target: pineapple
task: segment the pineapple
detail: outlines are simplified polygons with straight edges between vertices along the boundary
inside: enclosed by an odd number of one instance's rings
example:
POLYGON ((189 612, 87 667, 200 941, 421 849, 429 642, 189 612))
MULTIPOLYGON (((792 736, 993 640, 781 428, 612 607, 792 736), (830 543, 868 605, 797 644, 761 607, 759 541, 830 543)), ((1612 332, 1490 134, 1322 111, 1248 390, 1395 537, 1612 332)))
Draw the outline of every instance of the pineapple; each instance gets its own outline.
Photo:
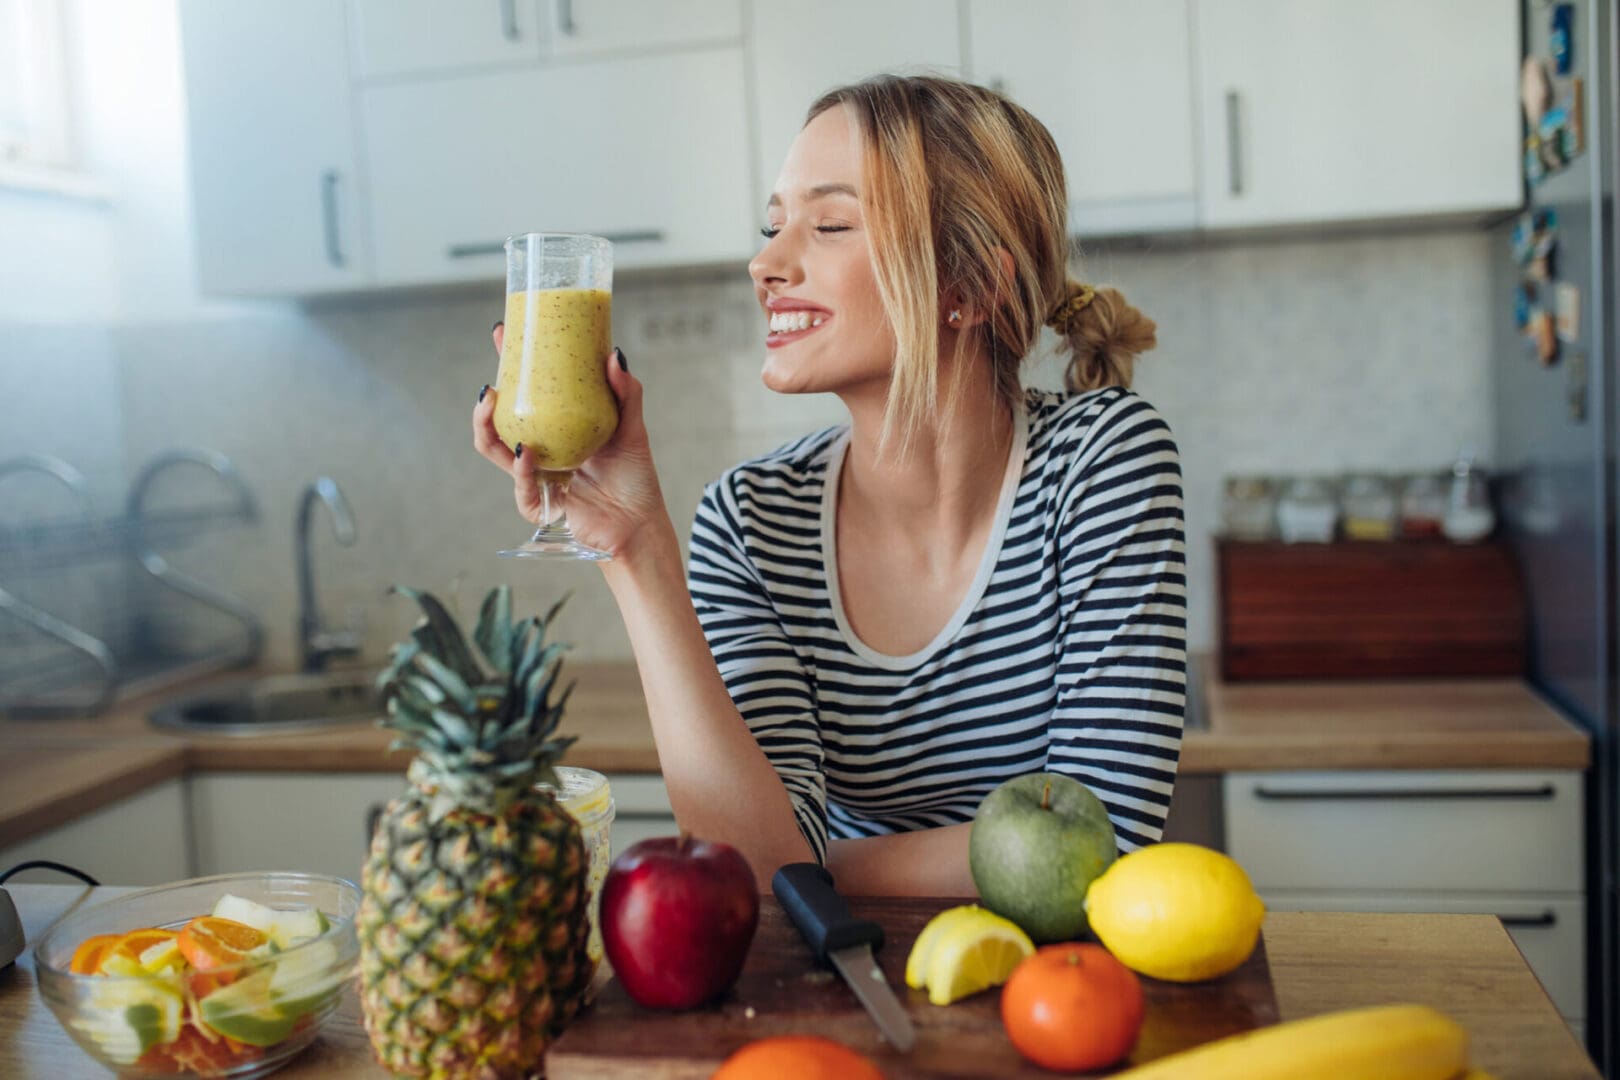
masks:
POLYGON ((398 1076, 455 1078, 519 1078, 541 1070, 543 1051, 579 1010, 595 969, 587 954, 586 856, 578 824, 537 781, 557 782, 553 767, 573 738, 552 738, 568 697, 566 689, 553 701, 564 645, 545 643, 546 631, 560 604, 542 617, 512 622, 510 589, 502 585, 485 598, 474 637, 481 664, 452 618, 433 596, 400 587, 426 614, 407 640, 397 644, 378 683, 387 693, 388 717, 380 722, 400 733, 395 743, 419 752, 408 769, 411 791, 389 804, 376 829, 362 877, 363 899, 359 914, 362 1006, 371 1044, 380 1063, 398 1076))

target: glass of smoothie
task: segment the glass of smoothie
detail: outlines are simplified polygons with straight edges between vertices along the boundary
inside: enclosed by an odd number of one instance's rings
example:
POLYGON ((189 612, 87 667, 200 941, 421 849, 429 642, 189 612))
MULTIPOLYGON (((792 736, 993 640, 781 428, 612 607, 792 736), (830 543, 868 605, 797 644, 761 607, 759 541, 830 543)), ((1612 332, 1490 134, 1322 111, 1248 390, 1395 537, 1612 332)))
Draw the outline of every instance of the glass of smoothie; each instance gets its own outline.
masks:
POLYGON ((499 364, 494 422, 497 433, 511 449, 523 444, 519 465, 535 470, 543 500, 538 529, 526 544, 499 552, 501 556, 606 560, 610 555, 579 542, 569 527, 562 508, 573 472, 612 437, 618 424, 618 403, 607 381, 603 363, 612 348, 611 317, 612 244, 603 238, 581 234, 529 233, 509 238, 504 244, 507 257, 507 296, 503 345, 499 364))

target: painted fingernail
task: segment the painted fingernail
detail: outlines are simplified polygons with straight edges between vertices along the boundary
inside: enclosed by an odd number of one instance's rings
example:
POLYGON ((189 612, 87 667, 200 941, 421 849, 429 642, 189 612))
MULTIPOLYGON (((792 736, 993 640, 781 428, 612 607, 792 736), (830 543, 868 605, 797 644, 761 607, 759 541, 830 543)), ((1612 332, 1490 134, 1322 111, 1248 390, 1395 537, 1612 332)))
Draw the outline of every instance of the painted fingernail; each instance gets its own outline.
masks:
POLYGON ((615 352, 621 371, 628 373, 628 363, 622 350, 615 346, 615 352))
POLYGON ((478 395, 478 402, 481 403, 484 399, 490 389, 490 384, 484 384, 478 395))
POLYGON ((514 458, 521 458, 523 451, 523 443, 518 443, 515 448, 514 453, 514 458))
POLYGON ((491 334, 496 329, 503 326, 504 320, 497 320, 491 324, 491 334))

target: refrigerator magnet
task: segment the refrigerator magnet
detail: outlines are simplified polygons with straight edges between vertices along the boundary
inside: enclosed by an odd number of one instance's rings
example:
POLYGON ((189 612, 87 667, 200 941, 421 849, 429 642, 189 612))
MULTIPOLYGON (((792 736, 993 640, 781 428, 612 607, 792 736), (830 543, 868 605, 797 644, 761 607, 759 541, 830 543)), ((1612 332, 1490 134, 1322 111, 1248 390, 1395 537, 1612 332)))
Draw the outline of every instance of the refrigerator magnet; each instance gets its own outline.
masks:
POLYGON ((1558 75, 1566 75, 1570 73, 1574 58, 1574 40, 1573 36, 1574 4, 1567 2, 1556 4, 1551 15, 1549 41, 1554 69, 1558 75))
POLYGON ((1531 337, 1534 342, 1537 357, 1544 366, 1550 366, 1557 360, 1559 347, 1553 316, 1544 309, 1539 309, 1532 314, 1530 330, 1531 337))
POLYGON ((1552 99, 1551 81, 1544 62, 1540 57, 1530 56, 1525 58, 1521 71, 1521 103, 1531 131, 1537 129, 1544 114, 1552 99))
POLYGON ((1574 342, 1579 340, 1581 297, 1579 286, 1567 281, 1557 283, 1554 288, 1554 307, 1556 332, 1559 339, 1566 342, 1574 342))

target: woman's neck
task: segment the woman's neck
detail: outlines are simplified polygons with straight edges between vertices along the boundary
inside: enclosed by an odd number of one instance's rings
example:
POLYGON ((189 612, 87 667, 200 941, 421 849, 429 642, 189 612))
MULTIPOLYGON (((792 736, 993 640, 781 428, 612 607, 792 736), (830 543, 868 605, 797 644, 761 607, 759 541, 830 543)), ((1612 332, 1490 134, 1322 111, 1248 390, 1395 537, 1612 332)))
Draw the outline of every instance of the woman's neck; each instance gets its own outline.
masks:
POLYGON ((851 415, 851 436, 839 487, 839 512, 850 512, 884 532, 903 530, 898 535, 925 535, 952 547, 974 534, 995 511, 1014 437, 1015 424, 1011 408, 986 384, 965 386, 953 398, 948 385, 941 385, 938 419, 918 430, 908 453, 902 455, 894 441, 879 454, 886 386, 874 392, 844 396, 851 415))

